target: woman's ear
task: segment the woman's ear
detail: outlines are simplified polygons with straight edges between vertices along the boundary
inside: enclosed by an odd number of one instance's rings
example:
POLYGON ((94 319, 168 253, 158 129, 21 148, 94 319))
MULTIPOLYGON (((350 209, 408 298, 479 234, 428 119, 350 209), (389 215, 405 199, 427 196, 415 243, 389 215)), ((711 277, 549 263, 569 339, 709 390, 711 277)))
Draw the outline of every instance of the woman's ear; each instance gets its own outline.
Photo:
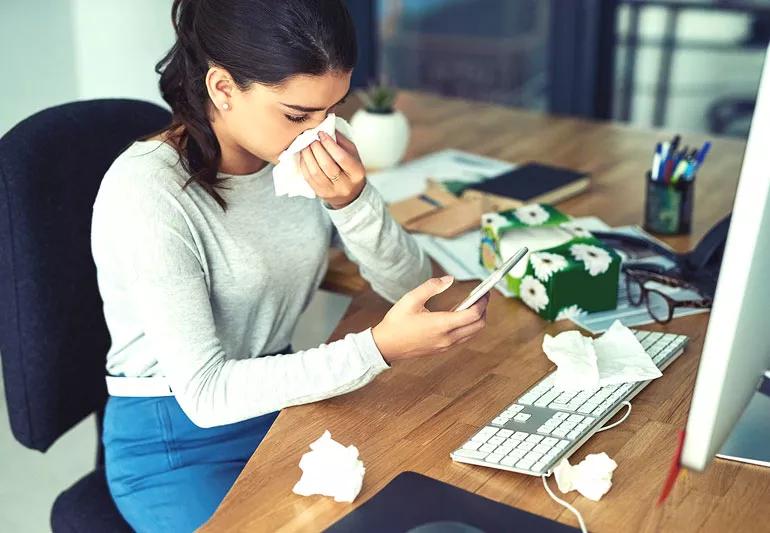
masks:
POLYGON ((232 94, 237 88, 232 78, 226 70, 217 66, 211 66, 207 73, 205 81, 208 93, 214 107, 222 111, 227 111, 232 109, 232 94))

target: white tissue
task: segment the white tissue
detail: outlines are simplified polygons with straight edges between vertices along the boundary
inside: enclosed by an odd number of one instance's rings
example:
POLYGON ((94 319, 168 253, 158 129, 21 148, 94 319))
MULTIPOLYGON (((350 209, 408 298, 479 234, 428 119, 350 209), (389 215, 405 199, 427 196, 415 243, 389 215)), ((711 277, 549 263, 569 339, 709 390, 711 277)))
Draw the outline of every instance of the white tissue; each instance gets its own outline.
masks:
POLYGON ((303 496, 317 495, 332 496, 336 502, 352 502, 361 490, 365 469, 362 462, 358 458, 358 449, 353 445, 346 447, 332 439, 328 429, 319 439, 310 444, 311 451, 304 454, 300 461, 299 466, 303 473, 300 479, 293 488, 293 492, 303 496))
POLYGON ((576 465, 570 465, 567 459, 563 459, 554 469, 553 473, 556 479, 559 490, 564 493, 576 490, 585 497, 597 502, 608 492, 612 484, 611 480, 613 472, 617 467, 617 463, 609 457, 605 452, 598 454, 590 454, 582 461, 576 465))
POLYGON ((553 385, 562 390, 589 390, 612 384, 636 382, 654 379, 662 375, 660 371, 631 331, 617 320, 602 336, 594 340, 588 337, 584 337, 577 331, 564 332, 554 337, 546 334, 543 341, 543 349, 549 359, 558 366, 553 375, 553 385))
POLYGON ((350 125, 343 119, 331 113, 326 118, 323 122, 316 127, 301 133, 284 152, 279 155, 279 160, 273 169, 274 190, 277 196, 286 195, 290 197, 301 196, 308 198, 315 198, 316 194, 304 178, 300 168, 300 151, 319 139, 318 135, 322 130, 336 140, 336 129, 348 139, 352 139, 352 131, 350 125))

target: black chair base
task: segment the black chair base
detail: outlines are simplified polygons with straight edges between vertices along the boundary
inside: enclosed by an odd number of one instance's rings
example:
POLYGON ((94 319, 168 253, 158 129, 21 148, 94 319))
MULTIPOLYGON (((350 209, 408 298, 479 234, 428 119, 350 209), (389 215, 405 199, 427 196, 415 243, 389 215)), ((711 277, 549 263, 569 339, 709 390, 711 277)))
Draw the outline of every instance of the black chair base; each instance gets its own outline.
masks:
POLYGON ((53 533, 132 533, 133 529, 124 520, 117 509, 108 490, 104 469, 100 468, 85 476, 59 495, 54 503, 51 513, 51 525, 53 533))

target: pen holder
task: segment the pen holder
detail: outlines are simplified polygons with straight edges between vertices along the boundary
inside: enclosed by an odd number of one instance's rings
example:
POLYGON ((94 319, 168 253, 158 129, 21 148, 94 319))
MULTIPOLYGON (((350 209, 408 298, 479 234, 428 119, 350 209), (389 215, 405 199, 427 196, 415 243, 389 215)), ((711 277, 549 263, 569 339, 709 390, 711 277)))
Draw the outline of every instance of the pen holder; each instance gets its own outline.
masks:
POLYGON ((662 181, 653 180, 650 171, 646 174, 646 193, 644 227, 648 231, 659 234, 686 234, 690 232, 692 219, 694 194, 694 180, 681 180, 676 183, 666 183, 662 181))

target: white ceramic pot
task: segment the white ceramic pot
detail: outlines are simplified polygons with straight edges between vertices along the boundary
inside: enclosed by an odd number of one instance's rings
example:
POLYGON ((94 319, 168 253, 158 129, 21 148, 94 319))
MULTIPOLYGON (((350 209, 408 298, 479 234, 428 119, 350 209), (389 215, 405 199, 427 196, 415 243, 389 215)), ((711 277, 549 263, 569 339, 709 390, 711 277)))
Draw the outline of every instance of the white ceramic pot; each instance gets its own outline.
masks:
POLYGON ((408 144, 410 131, 407 119, 400 111, 384 114, 368 112, 364 109, 359 109, 353 116, 350 123, 352 128, 355 143, 365 167, 370 170, 390 167, 400 162, 404 155, 408 144))

